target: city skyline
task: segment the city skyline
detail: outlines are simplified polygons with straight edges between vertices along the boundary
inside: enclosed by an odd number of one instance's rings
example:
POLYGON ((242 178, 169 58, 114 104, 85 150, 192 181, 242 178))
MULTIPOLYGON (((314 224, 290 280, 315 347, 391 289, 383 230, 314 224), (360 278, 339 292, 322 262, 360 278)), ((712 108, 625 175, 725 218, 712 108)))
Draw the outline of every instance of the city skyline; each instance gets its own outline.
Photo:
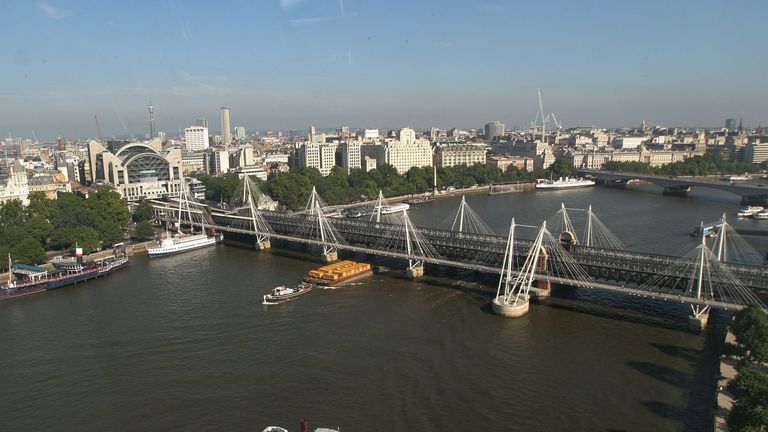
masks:
POLYGON ((622 4, 592 2, 575 5, 557 0, 535 5, 443 2, 381 4, 363 1, 284 0, 267 3, 214 5, 202 2, 87 4, 75 1, 11 2, 6 9, 14 19, 4 25, 12 41, 1 49, 8 60, 0 85, 0 133, 28 137, 33 129, 40 139, 96 136, 93 114, 98 115, 105 136, 148 134, 147 101, 155 107, 156 130, 175 135, 200 117, 216 119, 221 105, 231 109, 231 127, 243 126, 250 130, 284 130, 339 126, 395 128, 404 126, 477 128, 496 119, 510 126, 527 126, 537 111, 537 87, 542 89, 545 111, 556 113, 565 126, 629 127, 645 122, 670 126, 721 127, 725 119, 743 117, 747 128, 768 123, 768 108, 762 102, 768 94, 768 85, 760 76, 768 61, 757 54, 767 31, 759 22, 768 6, 758 1, 734 5, 720 1, 701 2, 622 4))

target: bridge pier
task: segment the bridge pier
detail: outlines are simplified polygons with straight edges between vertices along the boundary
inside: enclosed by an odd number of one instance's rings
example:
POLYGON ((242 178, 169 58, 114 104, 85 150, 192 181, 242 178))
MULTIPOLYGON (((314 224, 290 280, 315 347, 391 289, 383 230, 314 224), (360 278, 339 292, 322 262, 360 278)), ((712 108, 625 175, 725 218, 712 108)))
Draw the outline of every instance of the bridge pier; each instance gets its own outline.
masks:
POLYGON ((502 317, 513 318, 520 317, 526 314, 529 310, 530 303, 528 298, 522 299, 515 303, 504 303, 500 297, 496 297, 492 302, 492 309, 494 313, 502 317))
POLYGON ((416 279, 423 276, 424 274, 424 269, 423 265, 415 265, 405 270, 405 276, 410 279, 416 279))
POLYGON ((321 255, 321 261, 324 263, 330 263, 338 260, 338 253, 335 251, 330 251, 321 255))
POLYGON ((687 196, 687 193, 691 191, 691 185, 683 185, 681 186, 670 186, 664 187, 663 192, 664 195, 679 196, 683 196, 683 197, 687 196))
POLYGON ((692 306, 692 313, 688 317, 688 326, 690 331, 697 332, 701 332, 706 328, 708 321, 710 311, 708 306, 700 307, 702 306, 692 306))
POLYGON ((549 297, 551 295, 551 291, 552 285, 550 281, 546 280, 540 280, 538 279, 534 281, 534 286, 530 290, 530 297, 540 299, 549 297))
POLYGON ((271 242, 268 238, 267 240, 261 241, 256 240, 258 241, 255 243, 255 249, 260 251, 262 250, 271 249, 271 242))

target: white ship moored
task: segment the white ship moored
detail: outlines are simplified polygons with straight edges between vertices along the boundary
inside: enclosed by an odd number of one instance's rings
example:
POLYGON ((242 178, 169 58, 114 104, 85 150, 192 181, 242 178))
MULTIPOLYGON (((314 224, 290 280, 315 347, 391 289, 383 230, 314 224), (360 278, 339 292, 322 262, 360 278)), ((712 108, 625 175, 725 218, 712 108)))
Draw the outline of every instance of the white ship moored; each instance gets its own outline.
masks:
POLYGON ((220 233, 210 237, 204 233, 200 234, 187 235, 179 237, 169 237, 162 240, 159 246, 147 248, 148 253, 150 257, 169 255, 214 245, 222 241, 224 237, 220 233))
POLYGON ((581 178, 560 177, 558 180, 540 180, 535 186, 537 190, 548 190, 565 189, 595 186, 595 181, 581 178))
POLYGON ((404 211, 407 211, 410 207, 410 205, 406 203, 399 203, 397 204, 389 205, 381 207, 381 213, 384 214, 389 214, 396 213, 404 211))

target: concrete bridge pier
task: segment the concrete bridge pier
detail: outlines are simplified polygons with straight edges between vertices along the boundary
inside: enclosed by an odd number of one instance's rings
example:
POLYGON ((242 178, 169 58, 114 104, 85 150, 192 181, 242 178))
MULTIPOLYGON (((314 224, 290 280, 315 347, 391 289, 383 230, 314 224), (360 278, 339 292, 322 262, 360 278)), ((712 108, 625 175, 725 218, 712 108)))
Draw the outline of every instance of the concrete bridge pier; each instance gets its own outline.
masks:
POLYGON ((513 318, 520 317, 526 314, 529 310, 530 302, 528 298, 522 299, 522 298, 516 303, 504 303, 500 297, 496 297, 492 302, 492 309, 494 313, 502 317, 513 318))
POLYGON ((706 328, 708 321, 710 311, 708 306, 692 306, 692 313, 688 317, 688 326, 690 331, 697 332, 701 332, 706 328))
POLYGON ((324 263, 330 263, 338 260, 338 253, 335 251, 330 251, 321 255, 321 261, 324 263))
POLYGON ((538 279, 534 281, 534 286, 530 290, 530 297, 540 299, 549 297, 551 295, 552 283, 547 280, 540 280, 538 279))
POLYGON ((681 186, 668 186, 664 187, 663 192, 664 195, 679 196, 687 196, 687 193, 691 191, 691 185, 683 185, 681 186))
POLYGON ((255 249, 260 251, 262 250, 271 249, 271 242, 268 238, 267 240, 261 241, 257 241, 255 245, 255 249))
POLYGON ((412 266, 405 270, 405 274, 407 278, 411 279, 415 279, 423 276, 424 274, 424 269, 423 264, 418 264, 413 266, 412 266))

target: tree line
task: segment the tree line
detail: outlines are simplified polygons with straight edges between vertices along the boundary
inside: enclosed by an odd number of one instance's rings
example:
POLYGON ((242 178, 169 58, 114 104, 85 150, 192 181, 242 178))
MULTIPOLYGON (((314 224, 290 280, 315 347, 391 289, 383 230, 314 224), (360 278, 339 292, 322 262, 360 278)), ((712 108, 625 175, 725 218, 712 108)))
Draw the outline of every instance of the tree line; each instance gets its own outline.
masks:
POLYGON ((722 174, 732 174, 755 173, 759 172, 765 168, 765 164, 755 164, 744 162, 729 162, 725 160, 718 154, 705 153, 704 155, 691 157, 682 161, 668 164, 658 167, 654 167, 647 163, 639 162, 627 162, 611 161, 604 163, 602 169, 612 171, 619 171, 643 174, 679 176, 698 176, 722 174))
POLYGON ((738 375, 728 385, 728 390, 733 394, 735 402, 730 411, 727 420, 729 428, 735 432, 762 431, 768 430, 768 375, 766 367, 768 360, 768 315, 759 305, 753 304, 735 314, 731 328, 739 346, 730 346, 730 351, 740 358, 741 364, 737 367, 738 375))
POLYGON ((46 251, 72 249, 76 244, 83 247, 85 254, 123 241, 125 228, 131 220, 131 215, 125 203, 117 192, 106 189, 100 189, 91 195, 87 200, 73 193, 59 193, 56 200, 47 199, 43 193, 35 192, 29 195, 29 205, 25 206, 18 200, 10 200, 0 205, 0 258, 0 269, 7 271, 7 257, 10 252, 14 262, 32 264, 46 261, 46 251))
MULTIPOLYGON (((279 173, 266 181, 253 180, 258 182, 261 191, 291 210, 297 210, 305 207, 314 186, 325 201, 331 205, 348 203, 375 198, 380 189, 386 197, 428 192, 434 187, 433 171, 432 167, 413 167, 403 174, 399 174, 395 168, 389 165, 382 165, 368 172, 361 169, 352 169, 348 175, 342 167, 334 167, 329 175, 324 177, 317 168, 294 168, 289 171, 279 173)), ((559 158, 547 169, 528 172, 511 165, 503 172, 498 167, 485 164, 465 165, 441 168, 437 168, 437 188, 452 186, 459 188, 495 183, 518 182, 530 182, 540 178, 575 176, 577 171, 568 161, 559 158)), ((230 202, 237 197, 240 181, 237 175, 232 173, 217 177, 213 177, 206 174, 200 174, 196 177, 206 186, 206 199, 214 201, 230 202)))

